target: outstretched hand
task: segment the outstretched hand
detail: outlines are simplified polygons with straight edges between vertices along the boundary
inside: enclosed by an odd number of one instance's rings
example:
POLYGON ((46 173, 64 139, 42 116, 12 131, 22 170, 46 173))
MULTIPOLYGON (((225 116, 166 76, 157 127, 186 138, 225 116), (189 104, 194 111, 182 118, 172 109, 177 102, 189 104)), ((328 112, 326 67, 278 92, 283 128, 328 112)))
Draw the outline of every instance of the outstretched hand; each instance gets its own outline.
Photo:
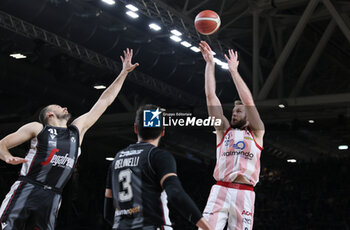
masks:
POLYGON ((204 59, 207 63, 213 63, 214 61, 213 57, 213 53, 210 47, 205 41, 201 41, 199 45, 199 47, 201 51, 202 55, 204 59))
POLYGON ((138 66, 139 66, 139 63, 132 64, 131 61, 133 54, 133 49, 130 49, 130 51, 129 48, 128 48, 122 52, 124 52, 124 59, 123 56, 120 56, 121 59, 123 64, 123 70, 126 70, 128 73, 132 71, 138 66))
POLYGON ((231 49, 228 50, 229 56, 225 55, 227 54, 224 55, 226 60, 227 60, 229 69, 230 72, 234 71, 235 72, 237 71, 239 63, 238 56, 238 54, 236 50, 235 52, 231 49))
POLYGON ((4 161, 8 164, 16 165, 28 162, 29 161, 23 158, 11 156, 12 157, 9 157, 4 161))

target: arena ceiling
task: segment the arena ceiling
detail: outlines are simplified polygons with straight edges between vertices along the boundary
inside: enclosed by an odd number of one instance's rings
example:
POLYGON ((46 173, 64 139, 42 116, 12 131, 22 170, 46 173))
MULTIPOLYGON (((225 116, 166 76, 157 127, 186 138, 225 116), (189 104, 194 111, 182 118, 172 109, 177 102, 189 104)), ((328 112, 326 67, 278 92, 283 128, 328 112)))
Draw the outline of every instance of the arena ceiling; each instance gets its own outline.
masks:
MULTIPOLYGON (((124 48, 129 47, 135 50, 134 60, 141 64, 137 71, 129 76, 117 100, 88 134, 84 144, 92 161, 102 161, 107 156, 112 156, 118 149, 135 140, 132 128, 134 112, 138 105, 145 103, 157 104, 171 111, 181 111, 205 114, 204 75, 204 62, 201 55, 169 39, 171 29, 175 28, 182 32, 182 38, 196 46, 200 40, 206 40, 213 48, 218 59, 224 60, 223 55, 229 47, 238 50, 240 59, 240 72, 252 91, 258 108, 266 126, 265 152, 285 159, 311 160, 326 157, 349 157, 350 150, 340 151, 337 145, 350 143, 349 121, 350 111, 350 2, 337 0, 176 0, 118 0, 115 5, 108 5, 99 0, 46 0, 24 1, 2 0, 0 4, 0 94, 1 98, 0 131, 1 137, 25 123, 36 119, 34 115, 40 107, 53 103, 67 106, 74 116, 89 110, 100 94, 93 86, 111 83, 121 67, 119 56, 124 48), (215 10, 220 16, 222 24, 220 29, 216 34, 209 36, 200 35, 194 30, 193 21, 196 14, 205 9, 215 10), (139 8, 139 18, 133 19, 126 15, 125 4, 132 4, 139 8), (159 23, 163 29, 157 32, 149 30, 149 22, 159 23), (16 52, 26 55, 27 59, 15 59, 8 56, 16 52), (286 108, 279 108, 280 103, 286 108)), ((215 137, 210 129, 169 128, 163 145, 178 155, 196 160, 211 161, 215 158, 215 137)), ((234 101, 238 96, 228 71, 216 65, 217 92, 228 116, 234 101)))

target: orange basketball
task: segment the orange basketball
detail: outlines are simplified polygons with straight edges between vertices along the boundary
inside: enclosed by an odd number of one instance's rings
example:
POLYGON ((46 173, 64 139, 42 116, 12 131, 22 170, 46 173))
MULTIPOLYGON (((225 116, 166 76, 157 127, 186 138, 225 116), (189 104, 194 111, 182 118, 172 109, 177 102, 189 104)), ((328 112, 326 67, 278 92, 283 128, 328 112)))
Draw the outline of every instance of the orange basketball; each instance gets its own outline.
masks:
POLYGON ((197 15, 194 22, 196 30, 200 33, 204 35, 210 35, 214 33, 219 29, 221 22, 220 18, 217 13, 211 10, 205 10, 203 11, 202 11, 198 14, 197 15))

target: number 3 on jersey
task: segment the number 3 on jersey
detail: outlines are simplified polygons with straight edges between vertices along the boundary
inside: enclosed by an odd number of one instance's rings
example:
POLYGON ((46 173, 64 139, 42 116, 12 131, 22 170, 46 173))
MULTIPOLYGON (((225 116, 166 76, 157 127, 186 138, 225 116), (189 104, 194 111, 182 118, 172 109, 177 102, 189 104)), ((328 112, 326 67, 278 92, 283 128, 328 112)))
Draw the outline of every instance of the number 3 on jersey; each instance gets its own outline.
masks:
POLYGON ((133 196, 132 188, 131 183, 131 176, 132 172, 130 169, 126 169, 119 172, 119 183, 121 183, 122 187, 122 191, 119 192, 119 198, 121 202, 126 202, 131 200, 133 196))

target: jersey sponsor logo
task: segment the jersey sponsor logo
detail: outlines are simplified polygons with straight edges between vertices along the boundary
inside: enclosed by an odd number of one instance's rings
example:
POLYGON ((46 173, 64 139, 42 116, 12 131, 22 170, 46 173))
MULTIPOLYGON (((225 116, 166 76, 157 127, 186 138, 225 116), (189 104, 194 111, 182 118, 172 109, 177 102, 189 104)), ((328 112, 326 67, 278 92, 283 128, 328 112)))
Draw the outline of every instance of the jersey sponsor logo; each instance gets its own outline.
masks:
POLYGON ((138 206, 133 208, 121 210, 117 210, 115 213, 116 216, 127 215, 133 215, 133 214, 141 212, 141 208, 142 207, 138 206))
POLYGON ((245 145, 244 141, 240 141, 238 142, 233 144, 232 147, 236 148, 234 149, 238 149, 242 150, 246 147, 246 143, 245 145))
POLYGON ((243 210, 242 213, 242 215, 251 216, 253 216, 253 213, 246 210, 243 210))
POLYGON ((73 168, 74 164, 74 158, 70 158, 68 152, 67 154, 63 156, 55 155, 55 153, 59 152, 59 149, 55 149, 57 148, 53 149, 52 149, 49 156, 48 157, 45 162, 41 162, 41 165, 48 165, 50 162, 52 165, 53 166, 64 167, 68 167, 73 168))
POLYGON ((59 152, 59 149, 56 148, 52 149, 47 159, 45 160, 47 161, 41 162, 41 166, 42 164, 43 166, 49 164, 53 157, 56 152, 59 152))
POLYGON ((137 155, 144 151, 143 149, 141 150, 135 150, 121 151, 118 156, 119 157, 124 157, 133 155, 137 155))
POLYGON ((139 160, 140 157, 129 157, 131 158, 126 158, 117 160, 115 163, 115 169, 118 169, 126 167, 133 167, 138 166, 139 160))
POLYGON ((143 126, 146 127, 161 127, 161 110, 160 112, 158 107, 157 110, 144 110, 143 113, 143 126))
POLYGON ((240 157, 245 159, 252 160, 254 156, 254 154, 250 152, 246 151, 234 150, 236 151, 231 151, 223 152, 222 156, 227 156, 225 157, 235 155, 240 156, 240 157))
POLYGON ((251 219, 249 218, 243 218, 243 223, 245 223, 251 225, 251 219))
POLYGON ((73 168, 74 166, 74 158, 70 158, 68 152, 65 156, 61 156, 55 155, 54 156, 51 161, 51 162, 53 166, 66 167, 73 168))

